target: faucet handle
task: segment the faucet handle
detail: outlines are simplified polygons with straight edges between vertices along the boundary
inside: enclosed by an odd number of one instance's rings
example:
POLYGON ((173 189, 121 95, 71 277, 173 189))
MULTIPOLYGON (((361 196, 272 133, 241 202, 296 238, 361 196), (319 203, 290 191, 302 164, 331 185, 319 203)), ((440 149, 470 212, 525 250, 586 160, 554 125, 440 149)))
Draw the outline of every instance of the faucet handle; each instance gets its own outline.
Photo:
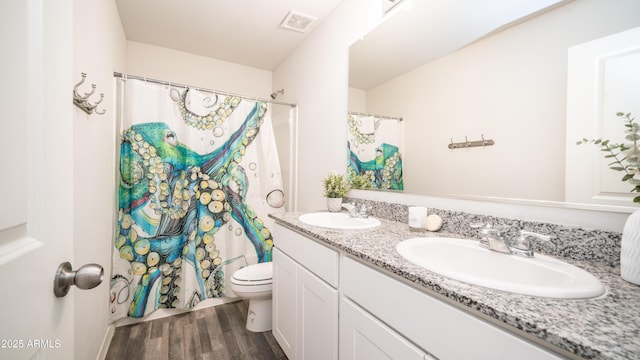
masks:
POLYGON ((534 257, 534 249, 528 237, 534 237, 539 239, 543 241, 549 241, 553 237, 525 230, 520 230, 520 235, 516 241, 512 245, 512 253, 514 253, 528 257, 534 257))
POLYGON ((359 215, 363 218, 368 218, 368 211, 371 209, 364 203, 362 203, 362 204, 358 210, 359 215))
POLYGON ((503 233, 503 229, 494 227, 491 223, 472 223, 471 222, 470 227, 475 228, 481 228, 480 233, 480 234, 485 235, 494 235, 501 234, 503 233))
POLYGON ((529 231, 525 230, 520 230, 520 237, 523 238, 530 236, 537 238, 544 241, 550 241, 552 237, 553 236, 547 235, 545 235, 529 231))
POLYGON ((494 229, 492 224, 490 223, 486 223, 479 222, 475 223, 472 223, 468 225, 472 228, 482 229, 479 231, 483 234, 487 234, 491 232, 491 231, 495 231, 498 229, 494 229))

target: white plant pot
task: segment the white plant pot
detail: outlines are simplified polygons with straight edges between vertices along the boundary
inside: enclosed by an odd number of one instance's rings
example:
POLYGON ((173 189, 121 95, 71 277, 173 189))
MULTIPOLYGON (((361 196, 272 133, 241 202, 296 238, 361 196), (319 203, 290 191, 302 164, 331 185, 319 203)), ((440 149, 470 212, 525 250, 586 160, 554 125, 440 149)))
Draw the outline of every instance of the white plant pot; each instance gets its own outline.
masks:
POLYGON ((629 216, 623 229, 621 247, 621 276, 624 280, 640 286, 640 210, 637 210, 629 216))
POLYGON ((327 207, 330 212, 340 212, 341 210, 342 202, 342 198, 327 198, 327 207))

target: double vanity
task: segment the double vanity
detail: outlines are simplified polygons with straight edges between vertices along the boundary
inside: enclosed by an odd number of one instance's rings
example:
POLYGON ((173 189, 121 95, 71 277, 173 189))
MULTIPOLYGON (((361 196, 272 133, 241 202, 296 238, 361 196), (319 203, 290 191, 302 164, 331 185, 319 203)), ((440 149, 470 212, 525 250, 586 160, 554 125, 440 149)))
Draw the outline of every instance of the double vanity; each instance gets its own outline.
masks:
POLYGON ((627 359, 640 358, 640 288, 621 279, 618 268, 593 262, 537 254, 532 258, 503 254, 480 247, 478 240, 445 231, 435 233, 411 231, 405 223, 377 218, 352 218, 346 213, 276 213, 269 216, 277 220, 273 232, 276 245, 274 250, 273 335, 290 359, 553 359, 572 358, 627 359))

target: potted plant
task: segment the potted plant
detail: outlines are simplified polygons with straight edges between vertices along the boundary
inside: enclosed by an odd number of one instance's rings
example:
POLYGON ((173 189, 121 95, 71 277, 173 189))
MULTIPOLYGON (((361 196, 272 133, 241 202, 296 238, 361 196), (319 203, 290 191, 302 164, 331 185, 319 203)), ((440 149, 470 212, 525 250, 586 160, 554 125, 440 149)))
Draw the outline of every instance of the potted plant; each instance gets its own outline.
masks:
POLYGON ((339 212, 341 209, 342 199, 350 189, 347 181, 343 175, 339 175, 332 171, 327 177, 323 179, 324 191, 324 195, 327 199, 328 210, 334 212, 339 212))

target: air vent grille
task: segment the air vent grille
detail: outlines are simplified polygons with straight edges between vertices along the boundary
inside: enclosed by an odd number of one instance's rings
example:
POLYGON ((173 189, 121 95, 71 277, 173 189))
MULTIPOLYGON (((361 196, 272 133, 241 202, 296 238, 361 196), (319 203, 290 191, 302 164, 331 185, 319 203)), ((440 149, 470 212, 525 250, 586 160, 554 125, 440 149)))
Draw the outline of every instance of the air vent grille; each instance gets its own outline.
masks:
POLYGON ((299 32, 304 32, 309 29, 311 25, 317 18, 299 13, 294 11, 290 11, 280 25, 282 28, 299 32))

